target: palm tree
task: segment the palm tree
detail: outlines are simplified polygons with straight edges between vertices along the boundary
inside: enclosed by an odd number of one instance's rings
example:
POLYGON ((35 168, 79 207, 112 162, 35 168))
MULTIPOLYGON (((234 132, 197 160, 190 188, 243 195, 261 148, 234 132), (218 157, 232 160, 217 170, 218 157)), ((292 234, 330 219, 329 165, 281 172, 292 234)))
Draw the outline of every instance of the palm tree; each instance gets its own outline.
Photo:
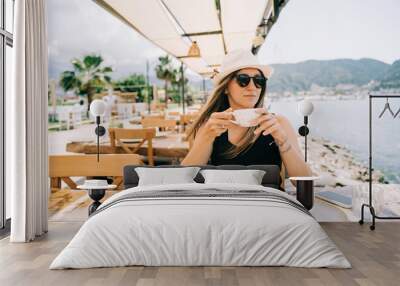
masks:
POLYGON ((101 66, 103 59, 100 55, 90 54, 92 55, 85 55, 82 60, 76 58, 72 60, 73 70, 65 71, 61 74, 60 85, 63 89, 65 91, 73 90, 77 95, 83 96, 87 96, 88 102, 88 112, 93 98, 94 94, 102 90, 106 85, 111 83, 111 78, 108 73, 112 72, 112 68, 108 66, 104 67, 101 66))
POLYGON ((177 70, 173 67, 171 58, 167 54, 166 56, 162 56, 158 58, 159 62, 155 69, 157 78, 161 80, 164 80, 165 100, 166 107, 167 107, 168 101, 168 84, 173 82, 176 78, 177 70))
MULTIPOLYGON (((171 82, 171 86, 173 94, 174 100, 174 101, 179 103, 180 105, 182 98, 181 99, 182 80, 182 75, 181 71, 177 69, 175 71, 175 77, 171 82)), ((186 92, 184 93, 186 94, 188 90, 188 84, 189 80, 188 79, 185 75, 185 73, 182 73, 184 74, 183 79, 184 77, 184 83, 186 92)), ((184 72, 186 69, 187 68, 184 68, 184 72)))
POLYGON ((137 94, 136 98, 136 102, 143 102, 144 100, 144 91, 147 89, 145 76, 142 74, 133 73, 127 77, 114 82, 115 89, 120 90, 123 92, 136 92, 137 94))

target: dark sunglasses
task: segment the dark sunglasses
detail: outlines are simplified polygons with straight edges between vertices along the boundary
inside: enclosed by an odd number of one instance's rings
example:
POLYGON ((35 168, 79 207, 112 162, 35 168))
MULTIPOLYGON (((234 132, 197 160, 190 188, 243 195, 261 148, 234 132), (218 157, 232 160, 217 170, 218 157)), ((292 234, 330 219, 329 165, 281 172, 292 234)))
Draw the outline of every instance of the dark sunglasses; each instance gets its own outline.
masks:
POLYGON ((261 88, 265 87, 267 79, 262 75, 256 75, 252 77, 247 74, 237 74, 235 77, 236 81, 240 87, 245 87, 249 85, 251 79, 252 79, 254 84, 257 88, 261 88))

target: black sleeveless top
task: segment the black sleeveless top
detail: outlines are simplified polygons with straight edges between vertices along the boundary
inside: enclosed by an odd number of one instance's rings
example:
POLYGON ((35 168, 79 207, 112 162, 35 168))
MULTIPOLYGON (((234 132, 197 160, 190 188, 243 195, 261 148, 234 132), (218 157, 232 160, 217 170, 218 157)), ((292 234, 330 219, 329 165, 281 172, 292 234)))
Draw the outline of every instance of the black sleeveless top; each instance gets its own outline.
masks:
POLYGON ((276 144, 271 134, 265 136, 261 134, 256 140, 252 146, 246 150, 240 153, 234 158, 227 158, 222 155, 233 145, 228 139, 228 131, 215 138, 213 145, 213 149, 210 160, 212 165, 278 165, 280 169, 282 162, 278 146, 276 144))

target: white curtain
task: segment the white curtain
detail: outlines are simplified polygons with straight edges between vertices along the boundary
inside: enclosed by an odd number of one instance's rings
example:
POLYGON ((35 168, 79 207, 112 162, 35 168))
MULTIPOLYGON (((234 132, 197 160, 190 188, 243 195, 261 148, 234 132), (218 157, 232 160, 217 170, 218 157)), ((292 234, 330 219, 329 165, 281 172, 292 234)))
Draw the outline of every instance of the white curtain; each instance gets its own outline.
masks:
POLYGON ((8 127, 7 136, 10 136, 6 148, 8 155, 7 167, 10 175, 8 179, 11 190, 11 233, 10 242, 28 242, 47 232, 48 224, 47 212, 49 188, 48 177, 47 111, 48 91, 47 33, 47 22, 45 0, 16 0, 15 4, 14 41, 14 57, 13 90, 12 96, 8 99, 10 108, 7 113, 8 127))

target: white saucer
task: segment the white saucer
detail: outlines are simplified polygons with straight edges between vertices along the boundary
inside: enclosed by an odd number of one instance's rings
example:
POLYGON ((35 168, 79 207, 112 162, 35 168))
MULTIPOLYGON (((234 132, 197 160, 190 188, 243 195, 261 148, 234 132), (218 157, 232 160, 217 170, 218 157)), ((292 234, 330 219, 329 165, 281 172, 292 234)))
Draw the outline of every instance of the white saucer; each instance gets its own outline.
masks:
POLYGON ((306 177, 307 176, 303 177, 292 177, 288 178, 291 180, 302 181, 307 181, 319 179, 319 177, 312 176, 306 177))
POLYGON ((98 186, 82 185, 77 186, 78 189, 85 189, 90 190, 88 189, 92 190, 103 189, 107 190, 105 189, 113 189, 117 187, 117 185, 98 186))

